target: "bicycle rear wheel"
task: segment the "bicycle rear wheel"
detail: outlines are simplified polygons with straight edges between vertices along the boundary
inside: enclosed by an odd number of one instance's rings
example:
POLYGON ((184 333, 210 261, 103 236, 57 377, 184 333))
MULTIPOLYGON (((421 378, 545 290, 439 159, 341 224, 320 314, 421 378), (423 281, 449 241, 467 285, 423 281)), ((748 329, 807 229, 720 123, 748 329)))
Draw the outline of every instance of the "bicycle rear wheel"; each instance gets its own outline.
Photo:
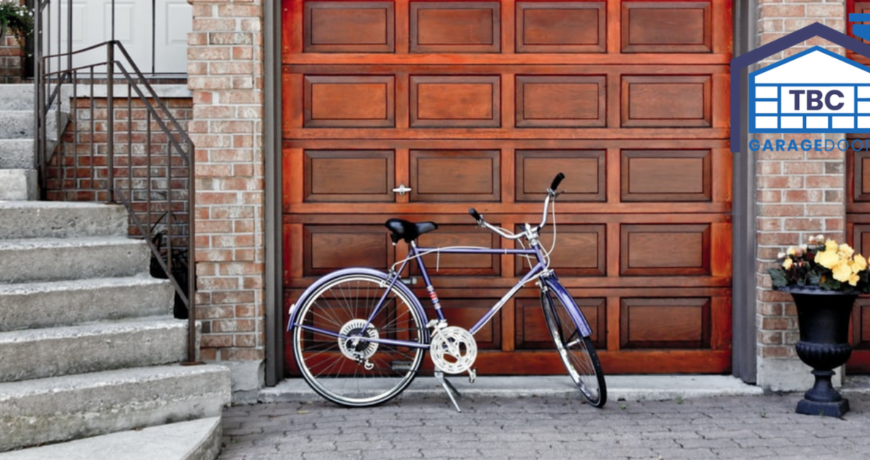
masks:
POLYGON ((603 372, 597 354, 590 338, 581 336, 580 327, 575 322, 567 309, 558 296, 553 296, 550 291, 541 292, 541 300, 545 318, 560 357, 572 379, 591 406, 600 408, 605 405, 607 397, 606 385, 603 372))
POLYGON ((425 322, 408 291, 394 285, 386 295, 383 306, 367 328, 368 319, 388 287, 386 276, 381 277, 366 273, 353 273, 337 277, 326 283, 310 295, 300 307, 292 333, 293 352, 299 370, 309 386, 326 399, 341 405, 355 407, 372 406, 386 402, 398 395, 412 382, 422 363, 425 349, 421 348, 363 341, 359 338, 388 339, 427 343, 428 339, 425 322))

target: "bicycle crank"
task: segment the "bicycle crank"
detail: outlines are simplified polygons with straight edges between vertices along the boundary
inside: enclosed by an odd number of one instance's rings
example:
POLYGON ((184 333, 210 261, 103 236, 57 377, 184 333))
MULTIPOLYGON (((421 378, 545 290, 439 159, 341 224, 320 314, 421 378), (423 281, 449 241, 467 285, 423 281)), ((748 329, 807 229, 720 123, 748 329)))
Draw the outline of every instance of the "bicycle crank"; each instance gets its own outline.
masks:
POLYGON ((471 371, 477 356, 477 346, 476 341, 470 332, 462 328, 454 326, 444 327, 435 326, 430 345, 430 355, 437 369, 449 374, 458 374, 469 371, 472 381, 476 373, 471 371))

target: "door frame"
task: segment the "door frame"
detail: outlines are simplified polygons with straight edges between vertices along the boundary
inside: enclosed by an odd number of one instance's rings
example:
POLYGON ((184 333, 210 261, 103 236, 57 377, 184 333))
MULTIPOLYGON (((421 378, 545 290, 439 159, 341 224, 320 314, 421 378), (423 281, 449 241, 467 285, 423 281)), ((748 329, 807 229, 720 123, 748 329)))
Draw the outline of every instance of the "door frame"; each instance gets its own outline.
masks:
MULTIPOLYGON (((274 386, 284 379, 283 271, 282 210, 281 125, 282 127, 281 90, 282 55, 281 50, 282 26, 282 0, 264 3, 264 106, 265 214, 265 382, 266 386, 274 386)), ((755 297, 756 223, 755 198, 756 170, 755 155, 747 148, 746 111, 748 104, 741 104, 741 152, 733 154, 732 193, 733 246, 732 251, 732 374, 749 383, 755 383, 756 377, 755 297)), ((739 55, 755 48, 757 0, 732 0, 733 24, 732 37, 734 54, 739 55)), ((746 92, 746 70, 741 75, 742 91, 746 92)))

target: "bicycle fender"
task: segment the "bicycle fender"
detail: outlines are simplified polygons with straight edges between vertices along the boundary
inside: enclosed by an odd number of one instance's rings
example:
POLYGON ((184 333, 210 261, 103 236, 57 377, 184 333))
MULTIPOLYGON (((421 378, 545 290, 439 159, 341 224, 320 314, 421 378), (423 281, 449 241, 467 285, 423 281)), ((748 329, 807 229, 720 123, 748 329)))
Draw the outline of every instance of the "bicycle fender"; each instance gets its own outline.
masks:
POLYGON ((573 298, 559 282, 552 279, 546 278, 545 282, 550 291, 559 298, 563 305, 568 306, 569 313, 577 324, 579 325, 581 335, 584 337, 588 337, 592 335, 592 330, 585 318, 580 312, 580 310, 573 298))
MULTIPOLYGON (((296 323, 296 319, 301 305, 303 305, 307 299, 323 285, 339 277, 354 274, 365 274, 374 276, 382 279, 389 284, 388 275, 383 272, 374 269, 361 267, 343 269, 333 272, 322 277, 304 291, 293 305, 290 306, 288 325, 286 331, 289 332, 296 323)), ((413 307, 417 309, 425 325, 428 321, 425 311, 414 293, 401 281, 397 281, 394 287, 404 292, 414 303, 413 307)), ((428 344, 428 329, 422 328, 426 333, 426 341, 428 344)))

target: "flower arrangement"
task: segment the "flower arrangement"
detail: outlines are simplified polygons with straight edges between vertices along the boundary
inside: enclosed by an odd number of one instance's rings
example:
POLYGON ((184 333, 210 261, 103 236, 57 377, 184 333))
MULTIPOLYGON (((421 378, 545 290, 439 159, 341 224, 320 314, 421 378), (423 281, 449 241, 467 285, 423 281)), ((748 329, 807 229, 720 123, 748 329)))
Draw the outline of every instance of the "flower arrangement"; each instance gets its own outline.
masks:
POLYGON ((839 244, 833 240, 826 240, 822 234, 809 239, 809 245, 793 246, 788 248, 786 252, 778 255, 779 266, 768 270, 775 288, 795 287, 816 287, 830 291, 840 291, 846 293, 870 293, 870 273, 867 261, 862 255, 857 253, 847 244, 839 244))
POLYGON ((5 30, 9 30, 16 38, 22 49, 24 49, 26 37, 32 34, 34 25, 33 14, 31 10, 17 0, 0 0, 0 24, 5 30))

